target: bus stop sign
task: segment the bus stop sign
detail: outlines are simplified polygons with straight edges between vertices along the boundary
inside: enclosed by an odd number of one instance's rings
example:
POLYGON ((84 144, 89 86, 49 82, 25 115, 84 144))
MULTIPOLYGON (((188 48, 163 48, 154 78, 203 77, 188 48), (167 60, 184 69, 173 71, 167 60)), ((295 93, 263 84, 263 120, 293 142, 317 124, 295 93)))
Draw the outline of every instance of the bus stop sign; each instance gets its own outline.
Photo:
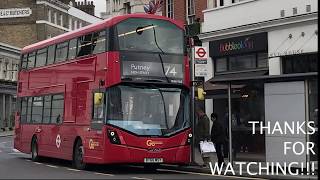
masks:
POLYGON ((195 64, 207 64, 207 60, 208 56, 207 49, 206 47, 196 46, 195 45, 194 54, 195 64))

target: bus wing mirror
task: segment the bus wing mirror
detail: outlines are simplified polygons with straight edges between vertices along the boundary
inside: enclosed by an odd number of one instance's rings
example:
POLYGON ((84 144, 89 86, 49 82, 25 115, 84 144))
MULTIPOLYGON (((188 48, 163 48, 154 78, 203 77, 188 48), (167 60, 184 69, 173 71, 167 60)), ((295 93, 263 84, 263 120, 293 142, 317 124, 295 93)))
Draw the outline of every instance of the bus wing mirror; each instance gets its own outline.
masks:
POLYGON ((94 104, 97 105, 101 105, 102 103, 103 97, 103 93, 94 93, 94 104))
POLYGON ((197 88, 197 94, 198 100, 204 100, 205 98, 205 96, 204 96, 206 93, 203 88, 197 88))

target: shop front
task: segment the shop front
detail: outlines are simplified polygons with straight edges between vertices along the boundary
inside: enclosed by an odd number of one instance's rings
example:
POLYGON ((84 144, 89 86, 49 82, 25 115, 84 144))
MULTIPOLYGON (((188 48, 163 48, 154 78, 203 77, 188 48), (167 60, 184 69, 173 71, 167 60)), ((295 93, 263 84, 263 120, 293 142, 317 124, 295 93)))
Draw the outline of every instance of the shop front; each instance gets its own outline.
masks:
POLYGON ((210 56, 214 63, 214 76, 203 84, 206 92, 206 99, 213 100, 212 111, 218 115, 218 119, 223 124, 226 131, 226 143, 224 146, 224 154, 228 161, 261 162, 278 162, 282 163, 291 161, 304 162, 310 162, 317 158, 317 154, 306 154, 298 155, 292 154, 284 155, 283 142, 285 141, 300 142, 306 145, 308 141, 316 143, 315 150, 317 153, 317 143, 314 142, 318 135, 317 124, 318 105, 317 100, 318 93, 317 84, 317 64, 318 60, 315 53, 287 55, 281 57, 281 69, 282 73, 277 75, 270 75, 268 64, 268 35, 266 32, 210 42, 210 56), (316 128, 316 133, 311 135, 303 134, 291 134, 269 133, 267 127, 260 132, 259 126, 266 126, 270 124, 271 129, 275 124, 279 123, 281 129, 285 126, 284 122, 292 124, 300 123, 314 121, 316 128), (257 122, 254 129, 253 125, 251 122, 257 122))

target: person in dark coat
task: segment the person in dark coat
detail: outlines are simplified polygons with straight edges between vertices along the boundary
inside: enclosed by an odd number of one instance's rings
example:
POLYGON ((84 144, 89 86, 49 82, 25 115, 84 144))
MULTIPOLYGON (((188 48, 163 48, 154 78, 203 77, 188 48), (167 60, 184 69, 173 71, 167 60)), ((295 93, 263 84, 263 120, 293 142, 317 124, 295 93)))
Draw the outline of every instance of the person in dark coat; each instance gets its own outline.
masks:
POLYGON ((216 119, 218 118, 216 113, 212 113, 211 116, 212 123, 211 134, 211 141, 215 144, 216 152, 218 160, 218 164, 219 166, 223 164, 224 160, 224 158, 222 148, 225 143, 226 139, 225 133, 226 134, 225 130, 221 122, 220 122, 216 119))
MULTIPOLYGON (((197 138, 196 142, 199 146, 200 141, 203 141, 210 138, 209 128, 210 124, 208 116, 200 109, 197 110, 198 119, 197 128, 196 126, 197 132, 197 138)), ((210 161, 210 157, 208 155, 204 154, 201 155, 201 156, 203 160, 204 164, 203 165, 204 167, 208 167, 207 166, 210 161)))

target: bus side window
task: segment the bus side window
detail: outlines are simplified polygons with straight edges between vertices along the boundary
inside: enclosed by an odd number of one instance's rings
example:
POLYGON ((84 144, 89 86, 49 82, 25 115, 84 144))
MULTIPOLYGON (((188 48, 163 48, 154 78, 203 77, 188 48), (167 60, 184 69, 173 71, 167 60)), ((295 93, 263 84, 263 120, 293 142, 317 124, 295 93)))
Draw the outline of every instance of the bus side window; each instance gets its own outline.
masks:
POLYGON ((28 98, 26 97, 22 97, 21 100, 21 109, 20 114, 21 112, 20 121, 22 123, 26 123, 27 117, 27 110, 28 98))
POLYGON ((27 99, 27 119, 26 117, 27 123, 32 123, 31 117, 32 103, 32 99, 34 98, 30 97, 27 99))
POLYGON ((60 94, 56 95, 54 95, 52 96, 52 100, 51 117, 51 123, 55 124, 59 124, 62 123, 63 119, 64 107, 64 95, 60 94))
POLYGON ((61 62, 67 60, 68 52, 68 46, 69 42, 67 41, 62 43, 61 43, 56 46, 56 49, 55 62, 61 62))
POLYGON ((46 64, 47 54, 47 48, 42 48, 44 49, 38 50, 36 59, 37 59, 35 67, 40 67, 45 65, 46 64))
POLYGON ((102 129, 105 116, 106 107, 106 103, 105 94, 101 92, 97 92, 93 93, 93 103, 92 101, 93 107, 92 120, 91 124, 91 128, 93 129, 100 130, 102 129))
POLYGON ((48 124, 50 123, 51 115, 51 104, 52 100, 51 102, 52 96, 50 95, 48 95, 44 97, 44 102, 43 117, 43 122, 44 124, 48 124))
POLYGON ((72 39, 71 41, 70 39, 69 46, 68 59, 71 60, 75 58, 76 58, 77 52, 77 39, 72 39))
POLYGON ((97 32, 93 34, 92 43, 92 49, 93 47, 92 51, 94 55, 95 54, 101 53, 106 51, 106 31, 100 31, 102 32, 97 32))
POLYGON ((27 64, 28 68, 29 69, 30 69, 34 68, 36 57, 36 52, 31 52, 33 53, 29 53, 28 58, 28 64, 27 62, 28 66, 27 64))
POLYGON ((53 64, 55 56, 55 45, 52 45, 48 47, 48 56, 46 64, 47 65, 53 64))
POLYGON ((33 123, 38 124, 42 123, 43 103, 43 97, 33 97, 32 109, 32 113, 31 118, 33 122, 33 123))
POLYGON ((77 47, 78 52, 77 57, 85 56, 88 55, 92 54, 92 34, 87 34, 89 35, 82 36, 78 38, 78 49, 77 47))

